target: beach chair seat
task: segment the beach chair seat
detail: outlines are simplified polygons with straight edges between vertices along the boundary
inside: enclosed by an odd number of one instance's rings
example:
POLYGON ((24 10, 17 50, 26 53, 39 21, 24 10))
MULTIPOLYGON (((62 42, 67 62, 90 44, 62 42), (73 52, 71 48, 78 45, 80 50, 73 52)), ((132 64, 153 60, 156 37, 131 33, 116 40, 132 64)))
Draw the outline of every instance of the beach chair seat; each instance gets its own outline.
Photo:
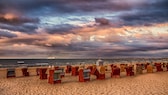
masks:
POLYGON ((104 80, 105 78, 105 74, 99 74, 97 77, 98 80, 104 80))
POLYGON ((14 77, 15 77, 15 69, 7 69, 7 78, 14 77))
POLYGON ((91 70, 89 69, 80 69, 79 72, 79 82, 83 82, 90 81, 90 74, 91 70))
POLYGON ((120 72, 120 77, 124 77, 127 76, 126 70, 125 72, 120 72))

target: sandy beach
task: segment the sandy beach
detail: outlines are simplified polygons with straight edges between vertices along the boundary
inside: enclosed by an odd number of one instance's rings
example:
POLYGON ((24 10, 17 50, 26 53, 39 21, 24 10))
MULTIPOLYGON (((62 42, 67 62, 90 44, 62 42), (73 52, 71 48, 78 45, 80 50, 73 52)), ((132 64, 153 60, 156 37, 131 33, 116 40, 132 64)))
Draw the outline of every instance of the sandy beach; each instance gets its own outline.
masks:
POLYGON ((97 80, 96 81, 95 76, 91 76, 91 81, 87 82, 78 82, 78 76, 71 76, 70 74, 66 74, 64 78, 62 78, 62 83, 60 84, 51 84, 47 83, 47 80, 41 80, 40 81, 39 76, 32 76, 16 78, 4 78, 0 79, 0 95, 167 95, 168 91, 167 86, 168 88, 168 72, 164 72, 148 73, 139 75, 123 77, 119 78, 111 78, 110 76, 110 72, 106 72, 106 79, 104 80, 97 80))

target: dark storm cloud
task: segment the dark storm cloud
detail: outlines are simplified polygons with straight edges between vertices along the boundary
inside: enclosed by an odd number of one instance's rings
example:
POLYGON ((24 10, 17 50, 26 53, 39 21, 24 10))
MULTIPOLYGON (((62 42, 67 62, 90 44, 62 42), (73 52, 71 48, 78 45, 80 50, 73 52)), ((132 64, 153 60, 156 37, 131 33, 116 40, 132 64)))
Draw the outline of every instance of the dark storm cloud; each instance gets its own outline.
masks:
POLYGON ((117 1, 117 0, 73 0, 35 0, 37 1, 31 0, 26 1, 20 0, 14 0, 16 1, 10 0, 1 0, 0 5, 2 5, 0 11, 0 13, 8 12, 10 9, 14 9, 15 10, 20 11, 25 14, 31 14, 35 13, 37 15, 35 16, 42 15, 64 15, 64 13, 77 13, 90 14, 87 12, 92 12, 94 13, 102 11, 115 13, 121 12, 121 14, 119 17, 120 18, 123 20, 125 25, 137 25, 137 24, 141 25, 141 24, 145 25, 149 25, 152 23, 164 22, 166 20, 167 22, 168 9, 168 5, 167 7, 168 1, 166 0, 159 0, 155 1, 151 0, 146 1, 144 0, 140 1, 128 0, 125 1, 121 0, 117 1), (123 11, 129 12, 130 13, 126 13, 123 11), (136 10, 136 13, 133 11, 136 10), (123 12, 124 12, 123 15, 122 12, 123 12))
POLYGON ((23 32, 28 34, 32 34, 37 32, 35 30, 39 27, 35 24, 30 24, 16 25, 18 26, 14 25, 2 24, 0 24, 0 28, 2 29, 6 29, 12 31, 16 31, 23 32))
MULTIPOLYGON (((110 0, 77 0, 35 0, 37 1, 31 0, 26 1, 20 0, 14 0, 16 1, 10 0, 4 0, 0 2, 0 5, 2 5, 2 8, 6 8, 7 9, 6 11, 11 8, 13 8, 17 10, 19 10, 26 13, 27 12, 40 12, 45 13, 41 11, 47 11, 47 9, 52 10, 52 12, 64 12, 68 13, 77 12, 88 12, 101 11, 99 10, 105 11, 103 10, 111 11, 128 10, 129 10, 135 6, 133 4, 129 4, 129 2, 128 2, 125 4, 110 0)), ((4 11, 6 10, 2 10, 0 11, 4 11)))
POLYGON ((121 15, 121 19, 125 20, 124 21, 124 24, 127 25, 142 25, 149 26, 153 24, 154 23, 163 23, 168 21, 168 10, 164 11, 160 11, 148 12, 143 11, 145 12, 139 12, 135 14, 129 14, 122 16, 121 15))
POLYGON ((0 30, 0 39, 2 37, 6 37, 10 38, 17 37, 17 35, 9 32, 8 31, 4 31, 0 30))
POLYGON ((75 29, 80 27, 76 27, 72 25, 68 24, 62 24, 60 25, 56 25, 48 27, 47 27, 43 30, 46 30, 44 31, 50 34, 64 34, 68 32, 72 32, 70 31, 75 28, 75 29))
POLYGON ((120 15, 120 17, 124 22, 125 25, 142 25, 149 26, 153 24, 154 23, 163 23, 168 21, 168 5, 167 7, 168 1, 166 0, 161 0, 151 3, 147 3, 146 6, 144 6, 140 8, 137 9, 137 11, 129 13, 123 14, 120 15))

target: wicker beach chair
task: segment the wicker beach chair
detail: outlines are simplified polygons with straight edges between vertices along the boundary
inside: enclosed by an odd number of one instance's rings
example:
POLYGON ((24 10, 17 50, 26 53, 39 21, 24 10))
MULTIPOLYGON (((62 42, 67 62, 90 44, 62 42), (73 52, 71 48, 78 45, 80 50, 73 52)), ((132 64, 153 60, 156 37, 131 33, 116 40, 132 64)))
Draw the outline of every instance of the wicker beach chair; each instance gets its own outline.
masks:
POLYGON ((75 66, 77 67, 72 67, 71 66, 72 74, 70 75, 75 76, 79 75, 78 68, 79 70, 79 66, 75 66))
POLYGON ((125 68, 127 73, 127 76, 134 76, 133 66, 129 66, 125 68))
POLYGON ((29 76, 29 71, 28 73, 27 68, 22 68, 23 76, 29 76))
POLYGON ((149 73, 153 73, 153 66, 149 64, 148 66, 147 64, 147 72, 149 73))
POLYGON ((66 73, 70 73, 71 72, 71 68, 72 66, 71 65, 67 65, 66 68, 66 73))
POLYGON ((0 68, 0 78, 7 78, 7 72, 8 72, 7 68, 0 68))
POLYGON ((112 70, 111 77, 116 77, 114 78, 119 77, 120 77, 120 68, 116 66, 114 66, 112 70))
POLYGON ((46 75, 47 68, 39 68, 39 71, 40 79, 47 79, 47 73, 46 75))
POLYGON ((54 69, 50 70, 49 71, 48 83, 52 84, 61 83, 61 74, 62 70, 52 70, 54 69))
POLYGON ((15 69, 8 69, 7 72, 7 78, 14 77, 15 77, 15 69))
POLYGON ((142 71, 143 69, 141 64, 136 64, 136 74, 142 74, 142 71))
POLYGON ((155 64, 157 71, 158 72, 163 71, 163 69, 161 63, 155 63, 155 64))
POLYGON ((121 72, 125 72, 125 69, 126 65, 124 64, 120 64, 120 70, 121 72))
POLYGON ((24 76, 22 70, 22 68, 21 67, 17 67, 16 69, 15 67, 15 77, 23 77, 24 76))
POLYGON ((103 66, 98 66, 100 67, 93 66, 93 68, 91 72, 91 74, 96 76, 96 79, 102 80, 105 79, 105 67, 103 66))
POLYGON ((91 70, 89 69, 80 69, 79 72, 79 82, 83 82, 90 81, 90 74, 91 70))

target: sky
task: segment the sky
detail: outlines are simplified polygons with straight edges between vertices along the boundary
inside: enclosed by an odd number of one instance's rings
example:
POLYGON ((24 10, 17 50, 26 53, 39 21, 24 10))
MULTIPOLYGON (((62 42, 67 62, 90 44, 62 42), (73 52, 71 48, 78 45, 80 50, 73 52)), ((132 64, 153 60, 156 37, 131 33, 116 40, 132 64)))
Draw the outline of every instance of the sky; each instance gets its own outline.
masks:
POLYGON ((126 57, 168 57, 168 0, 0 0, 0 58, 46 58, 50 57, 61 58, 97 58, 101 57, 103 58, 126 57))

